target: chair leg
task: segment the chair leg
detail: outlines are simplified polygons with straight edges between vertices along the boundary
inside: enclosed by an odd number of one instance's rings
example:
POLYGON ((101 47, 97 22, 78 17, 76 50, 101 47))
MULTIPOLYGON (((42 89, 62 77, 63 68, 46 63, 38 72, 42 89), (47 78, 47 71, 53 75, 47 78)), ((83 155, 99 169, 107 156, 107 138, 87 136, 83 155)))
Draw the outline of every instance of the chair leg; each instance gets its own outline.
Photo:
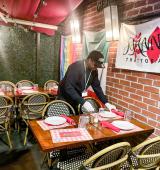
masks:
POLYGON ((10 149, 12 149, 12 146, 10 138, 8 131, 6 131, 8 141, 10 149))
POLYGON ((27 125, 26 130, 24 140, 24 145, 26 145, 27 138, 28 132, 28 127, 27 125))
POLYGON ((50 169, 52 165, 52 161, 50 157, 50 153, 47 153, 47 158, 48 166, 50 169))

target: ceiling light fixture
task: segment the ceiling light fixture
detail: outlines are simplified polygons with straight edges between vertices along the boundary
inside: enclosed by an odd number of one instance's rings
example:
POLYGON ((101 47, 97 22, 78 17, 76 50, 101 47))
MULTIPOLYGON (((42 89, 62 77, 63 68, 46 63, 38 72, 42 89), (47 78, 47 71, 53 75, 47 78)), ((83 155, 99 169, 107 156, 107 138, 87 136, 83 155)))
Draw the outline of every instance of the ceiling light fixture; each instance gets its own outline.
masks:
POLYGON ((80 31, 79 26, 79 21, 76 19, 72 19, 70 22, 71 31, 72 37, 72 42, 75 43, 80 43, 81 41, 80 31))
POLYGON ((104 10, 105 25, 106 33, 106 39, 107 41, 118 40, 119 38, 119 25, 118 14, 117 5, 111 5, 110 1, 108 1, 109 6, 105 7, 104 10))

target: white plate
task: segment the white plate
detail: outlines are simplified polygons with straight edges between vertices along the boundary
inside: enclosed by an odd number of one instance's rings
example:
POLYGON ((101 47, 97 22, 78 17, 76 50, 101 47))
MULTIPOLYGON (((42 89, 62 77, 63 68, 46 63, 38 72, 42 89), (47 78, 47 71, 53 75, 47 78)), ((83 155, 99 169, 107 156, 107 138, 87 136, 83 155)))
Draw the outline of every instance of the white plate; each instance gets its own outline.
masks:
POLYGON ((32 90, 23 90, 22 92, 27 94, 36 93, 38 91, 32 90))
POLYGON ((120 129, 125 130, 131 130, 135 128, 135 126, 131 123, 127 121, 116 120, 118 121, 113 121, 112 124, 120 129))
POLYGON ((117 115, 113 113, 108 111, 103 111, 98 114, 102 117, 111 118, 117 117, 115 116, 117 115))
POLYGON ((29 86, 28 86, 24 86, 19 88, 22 90, 28 90, 33 88, 29 86))
POLYGON ((45 123, 52 125, 60 125, 65 123, 66 121, 67 120, 63 117, 55 116, 51 116, 53 117, 49 117, 44 120, 45 123))

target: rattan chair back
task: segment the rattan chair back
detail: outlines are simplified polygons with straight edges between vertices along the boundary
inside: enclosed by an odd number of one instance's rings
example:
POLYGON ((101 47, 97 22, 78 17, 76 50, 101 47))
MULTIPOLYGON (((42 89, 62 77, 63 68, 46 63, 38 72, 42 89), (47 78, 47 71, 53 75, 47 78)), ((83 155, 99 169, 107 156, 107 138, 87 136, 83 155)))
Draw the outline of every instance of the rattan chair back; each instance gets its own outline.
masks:
POLYGON ((54 100, 47 104, 43 111, 43 117, 58 116, 62 114, 64 114, 68 116, 73 115, 75 115, 75 112, 72 106, 68 103, 64 101, 60 100, 54 100))
POLYGON ((140 144, 132 149, 133 152, 136 156, 138 163, 138 168, 149 169, 154 168, 158 166, 159 163, 160 165, 160 138, 159 136, 144 142, 140 144))
MULTIPOLYGON (((99 108, 103 107, 102 106, 100 102, 94 98, 90 97, 85 97, 84 100, 89 102, 93 107, 94 109, 93 113, 95 113, 99 111, 99 108)), ((79 113, 88 113, 88 111, 82 106, 84 105, 79 105, 78 108, 79 113)), ((89 113, 91 113, 90 111, 89 113)))
POLYGON ((12 107, 13 109, 14 104, 13 100, 9 97, 5 96, 0 96, 0 132, 5 132, 7 136, 8 140, 8 145, 9 143, 10 148, 12 148, 12 146, 9 133, 10 123, 11 114, 13 110, 12 107))
POLYGON ((32 115, 32 117, 35 112, 35 114, 38 113, 42 115, 42 112, 45 106, 48 104, 49 100, 49 96, 47 94, 43 93, 35 93, 37 94, 32 94, 27 96, 22 100, 21 109, 21 113, 26 115, 27 117, 28 115, 27 119, 28 119, 32 118, 29 116, 32 115))
POLYGON ((10 117, 10 114, 12 110, 14 104, 12 99, 10 97, 4 96, 0 96, 0 123, 3 123, 3 121, 8 121, 10 117))
POLYGON ((16 83, 16 85, 17 88, 25 87, 25 86, 29 87, 33 87, 34 85, 35 84, 31 81, 27 80, 22 80, 16 83))
POLYGON ((0 81, 0 89, 7 91, 10 91, 14 92, 14 90, 16 87, 17 86, 13 83, 9 81, 0 81), (4 88, 6 89, 3 89, 4 88))
POLYGON ((44 87, 45 90, 48 90, 54 88, 54 87, 59 85, 59 83, 57 81, 53 80, 47 80, 49 81, 45 82, 44 87))
POLYGON ((116 144, 115 144, 104 149, 100 151, 99 152, 92 156, 83 163, 83 167, 87 167, 87 165, 88 165, 92 166, 88 169, 95 170, 116 170, 120 169, 120 168, 124 162, 126 162, 128 158, 128 154, 130 150, 131 147, 129 143, 127 142, 121 142, 116 144))

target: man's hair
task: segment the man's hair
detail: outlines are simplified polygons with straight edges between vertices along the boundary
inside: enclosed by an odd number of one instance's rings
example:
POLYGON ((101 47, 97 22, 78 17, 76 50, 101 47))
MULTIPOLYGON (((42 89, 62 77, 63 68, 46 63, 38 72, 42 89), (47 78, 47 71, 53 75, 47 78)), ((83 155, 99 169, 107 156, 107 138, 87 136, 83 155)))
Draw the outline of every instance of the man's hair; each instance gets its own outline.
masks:
POLYGON ((95 51, 90 52, 87 58, 88 59, 92 59, 90 60, 94 61, 98 68, 99 66, 101 68, 103 64, 104 60, 104 57, 102 53, 98 51, 94 50, 95 51))

